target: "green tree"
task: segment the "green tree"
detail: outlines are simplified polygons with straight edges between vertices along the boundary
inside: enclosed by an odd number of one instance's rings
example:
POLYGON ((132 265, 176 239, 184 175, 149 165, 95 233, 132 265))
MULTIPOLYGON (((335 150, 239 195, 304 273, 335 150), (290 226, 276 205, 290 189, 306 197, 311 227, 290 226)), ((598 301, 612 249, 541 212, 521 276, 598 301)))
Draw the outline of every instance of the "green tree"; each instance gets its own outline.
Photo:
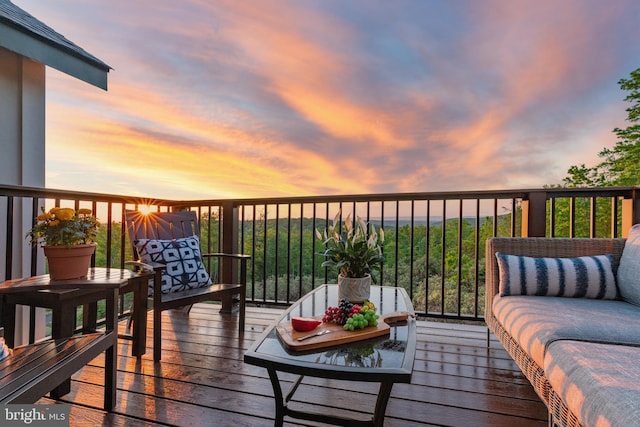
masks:
POLYGON ((629 92, 624 101, 630 102, 631 106, 626 109, 628 115, 626 120, 632 124, 624 129, 616 128, 612 131, 617 135, 618 140, 613 148, 605 148, 597 155, 605 160, 593 167, 587 167, 583 164, 578 166, 571 166, 568 171, 568 175, 564 180, 565 185, 572 187, 593 186, 597 187, 612 186, 631 186, 640 184, 640 67, 630 73, 630 79, 621 79, 618 83, 621 89, 629 92))

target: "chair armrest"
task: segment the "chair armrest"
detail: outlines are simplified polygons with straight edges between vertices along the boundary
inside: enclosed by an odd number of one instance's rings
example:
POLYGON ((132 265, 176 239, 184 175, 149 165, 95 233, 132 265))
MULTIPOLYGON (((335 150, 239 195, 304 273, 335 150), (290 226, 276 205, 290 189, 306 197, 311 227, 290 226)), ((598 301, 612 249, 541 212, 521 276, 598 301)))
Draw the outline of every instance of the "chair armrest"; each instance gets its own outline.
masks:
POLYGON ((246 285, 247 275, 247 261, 252 257, 249 255, 240 254, 220 253, 206 253, 202 255, 203 259, 215 257, 216 258, 224 258, 229 259, 232 261, 237 261, 239 265, 240 269, 240 274, 239 283, 246 285))
POLYGON ((249 255, 241 254, 219 253, 204 253, 203 252, 202 257, 210 257, 231 258, 241 260, 247 260, 251 258, 251 256, 249 255))
POLYGON ((166 268, 165 264, 155 263, 144 263, 140 261, 125 261, 125 266, 132 266, 135 271, 143 271, 148 272, 162 270, 166 268))

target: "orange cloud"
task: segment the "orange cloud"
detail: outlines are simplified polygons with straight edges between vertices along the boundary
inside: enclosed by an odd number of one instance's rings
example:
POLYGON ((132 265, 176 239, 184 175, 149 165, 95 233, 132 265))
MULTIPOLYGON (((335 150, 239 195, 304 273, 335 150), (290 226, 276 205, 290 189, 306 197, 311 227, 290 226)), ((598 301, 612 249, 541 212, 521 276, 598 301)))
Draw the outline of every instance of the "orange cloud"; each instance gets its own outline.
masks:
MULTIPOLYGON (((133 2, 114 1, 77 10, 88 14, 71 17, 56 10, 45 16, 51 25, 114 67, 106 93, 52 71, 48 78, 47 143, 51 182, 63 185, 88 185, 83 190, 114 188, 143 195, 152 181, 154 195, 179 197, 258 196, 498 188, 547 184, 549 175, 566 171, 577 148, 602 137, 612 128, 601 113, 614 110, 597 89, 610 74, 620 61, 612 52, 610 36, 633 2, 598 7, 575 0, 564 2, 469 2, 455 8, 443 3, 409 2, 402 8, 366 3, 366 7, 331 3, 263 1, 258 4, 237 1, 133 2), (96 181, 73 180, 72 170, 91 169, 96 181)), ((579 160, 589 160, 581 151, 579 160)))

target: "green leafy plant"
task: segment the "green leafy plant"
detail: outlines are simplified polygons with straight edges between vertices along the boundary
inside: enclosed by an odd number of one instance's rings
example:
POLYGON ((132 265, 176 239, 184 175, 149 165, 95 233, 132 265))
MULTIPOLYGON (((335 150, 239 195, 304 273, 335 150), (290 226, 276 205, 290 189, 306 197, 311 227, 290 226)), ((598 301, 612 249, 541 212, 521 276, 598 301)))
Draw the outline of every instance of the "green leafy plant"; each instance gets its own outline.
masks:
POLYGON ((84 244, 92 243, 96 241, 97 230, 100 224, 90 209, 80 209, 77 211, 70 208, 53 208, 46 213, 43 206, 42 213, 35 218, 37 222, 28 233, 26 237, 30 239, 30 243, 33 245, 40 243, 44 246, 64 246, 69 247, 84 244))
POLYGON ((325 250, 319 254, 327 259, 321 265, 326 268, 335 266, 343 277, 360 278, 370 274, 374 283, 377 283, 373 272, 379 272, 384 260, 382 249, 384 241, 384 232, 381 227, 379 236, 373 224, 369 226, 357 215, 355 223, 349 214, 340 228, 341 211, 338 211, 331 226, 327 227, 322 234, 317 228, 316 237, 324 242, 325 250))

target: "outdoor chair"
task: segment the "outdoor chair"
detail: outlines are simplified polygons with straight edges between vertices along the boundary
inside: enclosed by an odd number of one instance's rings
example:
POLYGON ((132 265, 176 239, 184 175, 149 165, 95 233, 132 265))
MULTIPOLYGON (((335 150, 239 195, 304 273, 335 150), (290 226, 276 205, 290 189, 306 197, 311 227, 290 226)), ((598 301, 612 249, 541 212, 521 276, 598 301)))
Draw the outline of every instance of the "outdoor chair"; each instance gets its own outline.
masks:
POLYGON ((126 210, 124 218, 128 235, 132 246, 136 265, 156 269, 156 280, 150 281, 149 296, 152 300, 153 316, 153 352, 155 361, 161 360, 161 345, 162 337, 161 314, 164 310, 182 308, 188 313, 191 305, 200 302, 216 300, 222 301, 222 312, 232 311, 233 299, 237 296, 238 321, 240 334, 244 333, 245 321, 246 277, 246 264, 250 256, 238 254, 210 253, 202 253, 200 242, 200 229, 196 213, 191 211, 140 213, 142 212, 126 210), (212 283, 211 277, 217 278, 217 274, 210 275, 206 268, 211 258, 228 259, 232 261, 223 264, 223 268, 231 268, 232 262, 239 264, 239 279, 226 284, 212 283))

